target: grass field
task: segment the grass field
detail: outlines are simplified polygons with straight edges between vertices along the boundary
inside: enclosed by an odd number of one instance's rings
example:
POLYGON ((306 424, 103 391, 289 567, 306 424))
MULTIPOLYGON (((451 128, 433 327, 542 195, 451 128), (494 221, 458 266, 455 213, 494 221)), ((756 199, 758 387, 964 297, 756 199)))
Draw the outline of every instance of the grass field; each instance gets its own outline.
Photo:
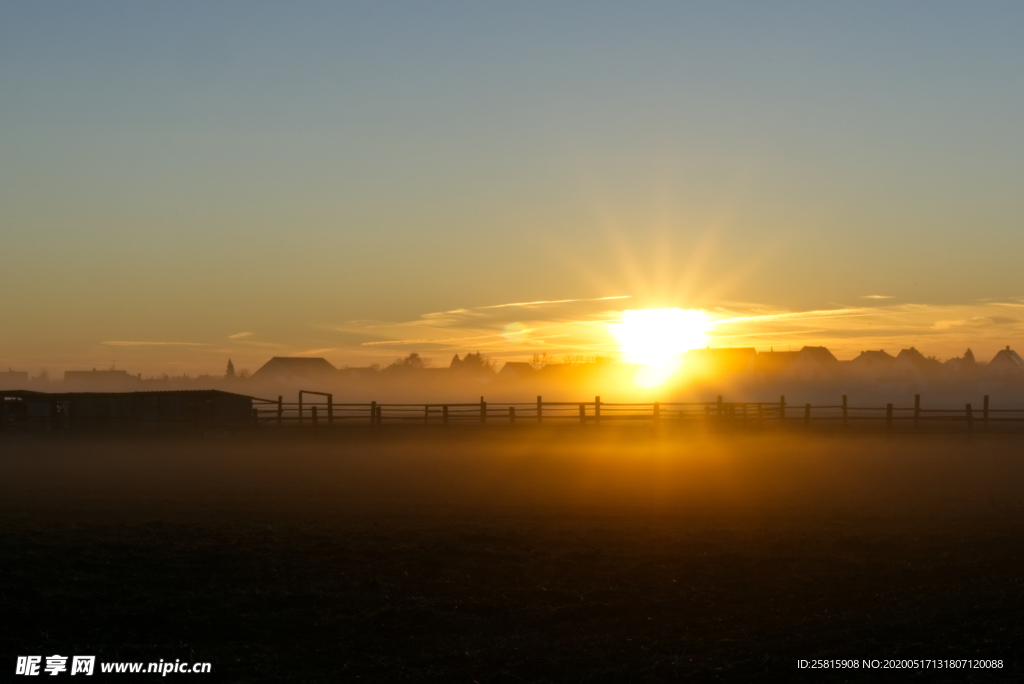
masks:
POLYGON ((0 645, 11 673, 16 655, 93 654, 101 661, 195 660, 212 662, 211 675, 170 675, 171 679, 242 682, 436 681, 445 682, 876 681, 1019 681, 1024 672, 1024 438, 1010 437, 916 436, 653 435, 646 429, 571 429, 552 431, 386 431, 306 440, 272 437, 141 439, 4 438, 0 445, 0 645), (797 670, 797 659, 1002 659, 998 670, 797 670))

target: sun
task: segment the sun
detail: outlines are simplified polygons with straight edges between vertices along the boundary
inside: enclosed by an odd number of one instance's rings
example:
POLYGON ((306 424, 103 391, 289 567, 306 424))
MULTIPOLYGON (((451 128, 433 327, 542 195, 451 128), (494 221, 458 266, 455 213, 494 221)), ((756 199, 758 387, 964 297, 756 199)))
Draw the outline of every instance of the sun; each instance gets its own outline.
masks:
POLYGON ((703 311, 672 309, 659 309, 628 310, 622 312, 621 324, 609 324, 610 332, 616 341, 625 361, 639 365, 634 381, 639 387, 648 388, 659 386, 675 374, 682 367, 682 356, 687 350, 706 346, 709 339, 707 334, 713 323, 703 311))

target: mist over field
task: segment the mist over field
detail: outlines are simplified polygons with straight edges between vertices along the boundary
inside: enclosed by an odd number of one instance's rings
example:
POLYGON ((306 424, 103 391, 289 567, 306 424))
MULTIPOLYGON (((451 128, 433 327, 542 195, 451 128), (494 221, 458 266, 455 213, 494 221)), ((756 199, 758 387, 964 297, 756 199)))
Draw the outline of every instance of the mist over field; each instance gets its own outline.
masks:
POLYGON ((339 676, 387 681, 745 680, 802 679, 798 658, 1002 658, 1004 669, 967 673, 972 681, 1004 681, 1021 660, 1020 629, 1024 471, 1016 439, 665 435, 633 430, 562 429, 499 434, 473 431, 440 435, 368 433, 349 439, 50 440, 22 442, 0 462, 0 545, 8 562, 0 576, 8 617, 0 634, 4 652, 96 652, 111 661, 177 657, 212 662, 215 681, 329 681, 339 676))

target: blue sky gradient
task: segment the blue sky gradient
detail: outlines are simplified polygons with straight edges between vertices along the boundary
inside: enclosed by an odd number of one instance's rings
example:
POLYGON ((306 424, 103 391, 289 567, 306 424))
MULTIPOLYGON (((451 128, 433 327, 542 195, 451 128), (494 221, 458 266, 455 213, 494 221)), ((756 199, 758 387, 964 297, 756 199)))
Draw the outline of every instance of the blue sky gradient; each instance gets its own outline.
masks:
MULTIPOLYGON (((0 365, 89 367, 111 359, 110 341, 187 342, 199 345, 118 347, 119 357, 140 370, 220 368, 226 351, 257 365, 271 347, 282 354, 323 348, 336 363, 368 361, 381 347, 352 332, 351 321, 412 321, 426 313, 514 302, 630 295, 631 307, 801 311, 858 306, 958 307, 960 321, 979 300, 1021 302, 1024 202, 1024 7, 1019 3, 586 3, 37 2, 0 5, 0 285, 7 294, 0 327, 0 365)), ((1022 336, 1016 317, 990 317, 992 349, 1022 336)))

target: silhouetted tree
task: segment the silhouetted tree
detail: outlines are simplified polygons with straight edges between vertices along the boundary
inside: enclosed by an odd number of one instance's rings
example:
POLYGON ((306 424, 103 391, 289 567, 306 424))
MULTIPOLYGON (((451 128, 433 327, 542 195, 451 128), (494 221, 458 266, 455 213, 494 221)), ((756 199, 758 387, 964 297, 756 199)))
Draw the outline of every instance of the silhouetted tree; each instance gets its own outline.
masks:
POLYGON ((540 354, 534 353, 529 363, 534 369, 538 370, 552 362, 547 352, 540 354))
POLYGON ((495 365, 494 361, 483 355, 479 352, 473 353, 468 353, 463 359, 464 368, 475 368, 492 371, 495 365))
POLYGON ((396 359, 393 365, 414 368, 427 368, 431 363, 431 359, 423 358, 417 353, 413 352, 403 359, 396 359))
POLYGON ((453 359, 449 369, 458 373, 470 376, 480 376, 492 374, 494 373, 495 362, 481 354, 479 351, 475 353, 467 353, 461 360, 457 353, 453 359))
POLYGON ((227 364, 226 375, 226 379, 234 379, 236 376, 234 367, 230 358, 227 364))

